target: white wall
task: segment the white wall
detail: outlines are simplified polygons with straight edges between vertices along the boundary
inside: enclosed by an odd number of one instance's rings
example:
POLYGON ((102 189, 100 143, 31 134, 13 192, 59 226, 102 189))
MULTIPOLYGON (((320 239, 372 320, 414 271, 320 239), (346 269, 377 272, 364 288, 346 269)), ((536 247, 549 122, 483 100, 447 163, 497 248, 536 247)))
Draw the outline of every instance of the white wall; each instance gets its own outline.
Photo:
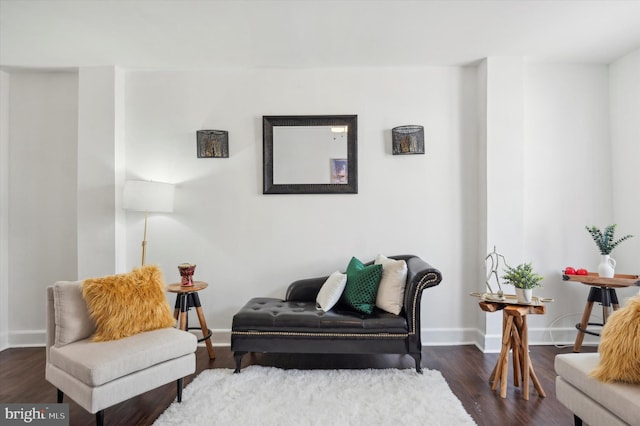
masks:
MULTIPOLYGON (((21 286, 10 286, 10 345, 34 344, 44 328, 44 287, 57 279, 76 279, 77 263, 75 235, 97 219, 92 215, 76 218, 75 178, 76 140, 83 139, 89 156, 88 137, 74 134, 79 115, 101 116, 80 90, 88 87, 101 105, 112 105, 115 111, 103 118, 113 127, 100 150, 109 147, 104 184, 116 229, 96 252, 110 246, 115 259, 125 255, 123 271, 139 264, 143 214, 126 212, 126 242, 118 243, 120 168, 126 164, 126 177, 177 183, 175 214, 150 216, 147 261, 161 265, 167 282, 178 281, 177 265, 183 261, 197 263, 196 278, 211 284, 201 295, 206 317, 218 343, 226 343, 233 313, 252 296, 283 296, 289 281, 344 269, 351 255, 367 260, 378 254, 416 253, 443 271, 444 283, 425 292, 422 306, 424 344, 478 343, 478 335, 492 331, 478 317, 477 301, 467 294, 482 288, 481 274, 487 236, 487 211, 501 212, 501 196, 488 197, 485 183, 511 178, 495 160, 504 153, 487 151, 488 89, 480 86, 495 79, 495 67, 472 68, 320 69, 292 70, 256 69, 145 71, 90 70, 93 84, 80 84, 76 74, 11 74, 10 201, 9 282, 20 281, 21 286), (359 195, 262 195, 262 115, 293 114, 353 114, 359 115, 359 195), (391 128, 403 124, 424 124, 427 155, 391 156, 391 128), (230 159, 197 159, 195 131, 210 128, 229 130, 230 159), (53 215, 33 207, 36 199, 71 212, 53 215), (54 223, 29 235, 35 213, 39 223, 54 217, 54 223), (59 150, 39 151, 43 133, 59 150), (26 184, 30 178, 46 182, 43 192, 26 184), (85 97, 85 111, 77 113, 78 97, 85 97), (41 305, 33 310, 22 309, 34 300, 41 305), (66 183, 49 178, 63 172, 66 183), (485 121, 477 119, 484 102, 485 121), (52 114, 52 103, 64 112, 52 114)), ((613 187, 609 143, 609 74, 606 66, 524 63, 512 70, 514 81, 522 81, 522 106, 523 151, 522 194, 511 194, 522 200, 522 260, 531 260, 546 278, 539 295, 555 298, 547 314, 530 319, 530 342, 572 342, 588 289, 581 285, 561 282, 560 269, 569 265, 595 268, 598 254, 583 225, 605 223, 614 219, 614 195, 603 195, 605 202, 593 203, 594 193, 613 187), (555 328, 551 339, 548 326, 555 328)), ((91 178, 91 169, 85 167, 76 179, 91 178)), ((620 64, 621 76, 637 69, 620 64)), ((614 80, 622 92, 626 79, 614 80)), ((494 222, 494 235, 505 232, 494 222)))
POLYGON ((124 237, 124 214, 120 206, 121 195, 124 184, 125 164, 124 129, 124 92, 122 72, 114 66, 80 68, 79 73, 78 96, 79 113, 78 122, 77 167, 78 171, 77 188, 77 214, 78 278, 107 275, 116 272, 125 272, 123 243, 124 237))
MULTIPOLYGON (((287 285, 295 279, 324 275, 345 267, 352 255, 368 261, 378 254, 416 253, 443 271, 444 283, 425 293, 423 315, 426 343, 470 340, 464 329, 471 323, 473 302, 466 294, 474 288, 473 271, 465 266, 475 262, 475 176, 468 171, 475 169, 475 68, 428 68, 416 69, 232 70, 208 71, 128 71, 126 78, 126 128, 128 177, 177 183, 175 214, 150 217, 147 262, 161 264, 169 283, 178 279, 177 264, 187 261, 197 264, 196 277, 211 284, 201 296, 208 322, 216 329, 230 329, 232 315, 252 296, 283 296, 287 285), (280 115, 358 114, 359 195, 262 195, 262 115, 280 115), (391 128, 405 124, 425 125, 426 155, 391 156, 391 128), (196 159, 196 130, 209 128, 229 130, 230 159, 196 159)), ((137 264, 143 215, 128 212, 128 258, 131 266, 137 264)))
MULTIPOLYGON (((478 67, 480 96, 487 99, 479 105, 479 119, 480 157, 480 206, 479 219, 486 224, 480 239, 479 257, 492 250, 494 244, 510 265, 531 261, 535 269, 545 277, 544 288, 536 290, 538 295, 555 299, 544 316, 532 316, 529 321, 531 342, 571 342, 575 337, 575 323, 579 321, 589 289, 581 284, 569 284, 562 281, 561 270, 568 265, 580 265, 594 271, 598 260, 596 248, 583 226, 598 218, 605 220, 611 217, 611 194, 607 190, 611 184, 609 160, 607 66, 530 63, 518 58, 489 58, 478 67), (593 203, 592 188, 605 192, 608 203, 593 203), (602 163, 594 174, 592 163, 593 157, 602 163)), ((487 351, 499 350, 501 319, 499 315, 487 314, 476 319, 479 328, 477 344, 487 351)), ((505 292, 513 293, 513 287, 506 286, 505 292)))
MULTIPOLYGON (((477 205, 477 211, 472 213, 477 217, 477 231, 476 252, 478 257, 482 257, 481 253, 486 253, 489 245, 486 224, 488 220, 487 184, 488 180, 487 167, 487 157, 488 153, 487 142, 487 127, 488 73, 487 60, 483 60, 477 67, 476 77, 477 81, 476 111, 477 117, 477 135, 478 141, 476 155, 477 160, 475 173, 477 185, 474 200, 477 205)), ((485 350, 487 346, 486 337, 488 329, 493 327, 496 320, 492 320, 487 314, 474 306, 469 308, 475 310, 475 321, 476 334, 473 341, 480 348, 485 350)), ((476 274, 475 273, 476 291, 481 293, 487 291, 485 278, 489 272, 486 263, 478 259, 475 266, 476 274)))
MULTIPOLYGON (((478 257, 484 259, 484 254, 496 251, 502 255, 513 265, 522 262, 525 223, 524 221, 523 188, 525 184, 523 168, 524 154, 523 104, 524 88, 524 68, 523 59, 519 57, 492 57, 485 60, 482 66, 485 81, 480 84, 484 89, 485 105, 480 108, 481 118, 484 122, 482 128, 485 134, 481 169, 485 170, 483 194, 485 208, 481 215, 484 219, 479 226, 484 229, 483 245, 478 257)), ((499 352, 502 342, 502 316, 485 312, 483 321, 485 328, 480 330, 481 339, 479 345, 483 350, 499 352)), ((487 291, 486 278, 492 266, 483 264, 487 270, 478 276, 477 291, 487 291)), ((498 263, 498 275, 502 276, 505 265, 499 262, 505 259, 496 259, 498 263)), ((505 293, 514 293, 513 287, 504 286, 505 293)), ((493 291, 498 291, 497 283, 493 282, 493 291)))
POLYGON ((9 334, 9 323, 8 272, 8 255, 9 243, 8 239, 9 225, 9 160, 8 156, 9 148, 9 107, 10 77, 7 72, 0 71, 0 350, 6 349, 9 345, 8 332, 9 334))
POLYGON ((615 62, 609 67, 610 77, 611 127, 613 191, 613 223, 618 223, 617 236, 632 234, 636 237, 624 242, 613 251, 612 255, 618 262, 617 271, 621 273, 637 273, 640 269, 640 199, 638 195, 640 191, 640 174, 638 174, 640 154, 640 48, 615 62))
MULTIPOLYGON (((599 251, 584 227, 588 225, 605 226, 613 221, 613 206, 609 128, 608 70, 606 66, 588 65, 529 63, 526 69, 525 132, 526 137, 525 160, 525 177, 527 184, 523 189, 525 200, 525 256, 545 278, 544 287, 537 292, 541 295, 554 298, 555 302, 549 304, 545 317, 535 317, 536 324, 551 324, 558 329, 554 334, 554 339, 569 340, 575 337, 575 324, 579 321, 590 288, 581 284, 562 281, 561 270, 567 266, 582 267, 595 272, 599 259, 599 251)), ((598 309, 594 309, 594 320, 599 314, 598 309)), ((590 336, 584 341, 595 341, 590 336)))
POLYGON ((523 254, 525 221, 524 214, 524 188, 527 184, 523 171, 525 143, 524 136, 524 68, 523 59, 518 57, 492 57, 487 60, 487 152, 486 156, 487 182, 487 220, 486 224, 487 240, 486 252, 493 250, 494 246, 513 264, 521 263, 523 254))
POLYGON ((45 309, 45 288, 57 280, 71 280, 76 278, 77 257, 76 242, 76 199, 77 107, 78 79, 75 73, 17 73, 10 74, 10 125, 8 202, 9 223, 8 248, 8 292, 9 344, 14 345, 40 344, 44 341, 45 309))

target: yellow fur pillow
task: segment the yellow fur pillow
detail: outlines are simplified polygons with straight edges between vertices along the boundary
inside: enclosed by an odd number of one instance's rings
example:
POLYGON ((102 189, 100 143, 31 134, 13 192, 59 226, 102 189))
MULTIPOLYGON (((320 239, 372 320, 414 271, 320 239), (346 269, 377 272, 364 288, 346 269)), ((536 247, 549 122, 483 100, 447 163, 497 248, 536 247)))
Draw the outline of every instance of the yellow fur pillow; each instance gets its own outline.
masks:
POLYGON ((591 372, 592 376, 604 382, 622 382, 640 384, 640 295, 630 299, 628 305, 614 312, 603 328, 599 347, 600 359, 599 366, 591 372))
POLYGON ((114 340, 130 336, 141 332, 175 326, 175 321, 164 293, 165 288, 159 267, 150 265, 135 269, 129 273, 97 278, 86 279, 83 283, 82 290, 90 315, 96 326, 96 331, 91 339, 96 342, 114 340))

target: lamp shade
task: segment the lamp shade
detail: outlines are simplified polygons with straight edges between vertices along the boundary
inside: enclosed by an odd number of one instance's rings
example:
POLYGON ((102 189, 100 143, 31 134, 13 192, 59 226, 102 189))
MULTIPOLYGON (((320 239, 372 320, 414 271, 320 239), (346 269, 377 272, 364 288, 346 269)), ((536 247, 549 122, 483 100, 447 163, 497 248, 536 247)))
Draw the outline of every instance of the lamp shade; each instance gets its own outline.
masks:
POLYGON ((149 181, 132 181, 125 181, 123 196, 123 207, 127 210, 152 212, 167 213, 173 212, 175 186, 172 184, 149 181))

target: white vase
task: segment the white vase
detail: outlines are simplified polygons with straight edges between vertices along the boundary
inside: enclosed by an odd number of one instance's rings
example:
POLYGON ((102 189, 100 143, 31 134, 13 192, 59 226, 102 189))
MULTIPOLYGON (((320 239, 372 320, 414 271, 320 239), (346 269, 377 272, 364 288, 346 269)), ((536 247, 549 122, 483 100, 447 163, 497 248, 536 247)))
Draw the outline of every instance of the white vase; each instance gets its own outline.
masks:
POLYGON ((526 289, 516 288, 515 290, 518 303, 530 304, 532 301, 532 289, 526 289))
POLYGON ((613 278, 615 273, 614 271, 616 265, 616 261, 608 255, 601 255, 601 260, 598 266, 598 276, 606 278, 613 278))

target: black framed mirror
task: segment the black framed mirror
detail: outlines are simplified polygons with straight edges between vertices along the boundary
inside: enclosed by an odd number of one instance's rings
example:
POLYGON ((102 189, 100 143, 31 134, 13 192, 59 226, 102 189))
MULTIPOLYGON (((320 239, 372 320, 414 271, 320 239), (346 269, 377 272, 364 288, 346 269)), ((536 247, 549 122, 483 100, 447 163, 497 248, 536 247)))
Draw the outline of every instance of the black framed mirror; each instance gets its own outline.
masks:
POLYGON ((312 194, 357 193, 357 115, 327 115, 323 116, 263 116, 263 194, 312 194))

